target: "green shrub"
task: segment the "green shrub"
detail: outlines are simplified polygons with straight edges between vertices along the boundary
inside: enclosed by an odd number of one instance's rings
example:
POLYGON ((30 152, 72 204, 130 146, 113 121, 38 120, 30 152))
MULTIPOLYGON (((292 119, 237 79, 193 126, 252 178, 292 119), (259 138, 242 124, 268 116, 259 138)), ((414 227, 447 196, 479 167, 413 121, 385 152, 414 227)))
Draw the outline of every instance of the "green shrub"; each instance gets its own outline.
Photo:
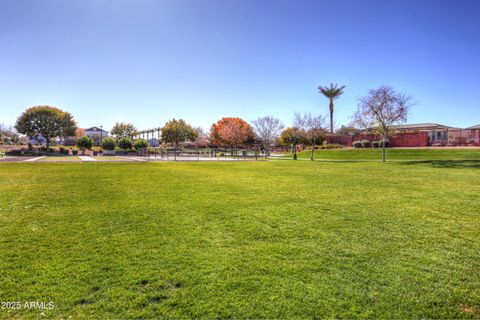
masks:
POLYGON ((143 149, 148 147, 148 143, 147 140, 143 139, 138 139, 136 140, 135 141, 134 146, 136 150, 143 149))
POLYGON ((114 150, 116 146, 116 143, 114 139, 110 138, 104 138, 101 145, 103 149, 108 150, 114 150))
POLYGON ((369 140, 362 140, 361 142, 361 146, 364 148, 370 147, 371 144, 369 140))
POLYGON ((334 149, 343 148, 344 146, 340 144, 325 144, 320 146, 320 149, 334 149))
POLYGON ((83 153, 86 150, 91 149, 93 145, 93 141, 90 137, 86 136, 82 136, 84 137, 80 137, 77 141, 77 147, 81 149, 83 153))
POLYGON ((77 155, 78 154, 78 150, 77 149, 73 149, 72 151, 72 155, 77 155))
POLYGON ((384 140, 383 139, 379 141, 379 147, 383 148, 383 144, 385 140, 385 146, 386 148, 389 147, 390 144, 388 139, 384 140))
POLYGON ((379 141, 372 141, 372 143, 371 143, 373 148, 378 148, 379 146, 379 141))
POLYGON ((356 148, 361 148, 362 146, 362 142, 360 141, 354 141, 352 144, 353 147, 356 148))
POLYGON ((122 149, 122 150, 126 152, 132 148, 132 141, 128 138, 122 138, 118 140, 118 147, 122 149))

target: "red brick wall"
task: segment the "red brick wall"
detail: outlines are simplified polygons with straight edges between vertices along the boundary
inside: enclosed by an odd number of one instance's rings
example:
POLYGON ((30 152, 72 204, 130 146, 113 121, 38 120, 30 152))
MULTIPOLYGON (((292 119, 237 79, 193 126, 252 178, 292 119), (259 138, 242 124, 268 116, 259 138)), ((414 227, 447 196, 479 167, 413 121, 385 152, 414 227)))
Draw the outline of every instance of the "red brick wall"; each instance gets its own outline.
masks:
MULTIPOLYGON (((407 133, 398 133, 393 136, 389 138, 391 148, 392 147, 424 147, 428 146, 428 136, 427 132, 411 132, 407 133)), ((353 136, 329 135, 326 139, 327 143, 336 143, 351 147, 353 141, 362 141, 360 140, 376 141, 380 140, 380 137, 374 134, 357 134, 353 136)))
POLYGON ((397 134, 389 139, 392 147, 428 147, 428 132, 412 132, 410 133, 401 133, 397 134))
POLYGON ((353 136, 341 135, 327 135, 326 140, 327 144, 338 144, 351 147, 352 146, 353 136))

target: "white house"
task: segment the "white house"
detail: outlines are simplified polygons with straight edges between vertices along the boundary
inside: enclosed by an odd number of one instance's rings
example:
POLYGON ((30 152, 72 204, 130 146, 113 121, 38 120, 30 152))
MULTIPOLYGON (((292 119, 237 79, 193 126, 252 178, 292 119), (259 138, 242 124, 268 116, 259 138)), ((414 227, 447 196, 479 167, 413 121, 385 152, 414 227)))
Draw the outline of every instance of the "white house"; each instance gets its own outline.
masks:
POLYGON ((85 135, 93 139, 100 139, 105 138, 109 136, 109 132, 104 130, 101 128, 94 126, 95 127, 86 128, 84 129, 85 135))

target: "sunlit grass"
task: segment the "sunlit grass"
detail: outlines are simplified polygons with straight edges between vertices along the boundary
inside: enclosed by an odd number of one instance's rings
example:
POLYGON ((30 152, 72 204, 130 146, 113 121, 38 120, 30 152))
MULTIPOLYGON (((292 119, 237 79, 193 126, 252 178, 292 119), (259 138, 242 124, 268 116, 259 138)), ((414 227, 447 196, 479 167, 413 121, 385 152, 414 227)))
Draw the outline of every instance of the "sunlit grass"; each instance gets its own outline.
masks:
POLYGON ((0 310, 1 318, 26 317, 39 318, 42 311, 47 318, 180 318, 184 317, 227 318, 480 318, 480 200, 480 166, 478 161, 379 162, 354 162, 264 161, 259 162, 171 163, 21 163, 0 165, 0 296, 2 301, 53 301, 56 307, 51 310, 0 310))
MULTIPOLYGON (((386 150, 387 160, 480 160, 480 148, 455 149, 451 148, 438 149, 430 148, 387 148, 386 150)), ((315 150, 314 157, 317 160, 376 160, 381 161, 381 154, 382 150, 379 148, 342 148, 344 149, 315 150)), ((301 159, 310 159, 310 151, 306 150, 298 153, 298 157, 301 159)), ((284 157, 291 158, 290 154, 284 157)))

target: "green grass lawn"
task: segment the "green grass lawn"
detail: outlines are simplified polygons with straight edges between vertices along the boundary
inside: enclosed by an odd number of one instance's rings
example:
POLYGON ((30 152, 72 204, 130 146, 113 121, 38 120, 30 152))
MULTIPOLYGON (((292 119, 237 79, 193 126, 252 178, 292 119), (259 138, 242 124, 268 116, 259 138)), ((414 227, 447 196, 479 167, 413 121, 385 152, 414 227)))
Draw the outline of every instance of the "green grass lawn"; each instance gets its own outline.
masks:
POLYGON ((260 162, 196 163, 5 163, 0 165, 0 301, 52 301, 56 306, 51 310, 0 310, 0 318, 38 318, 41 312, 51 318, 210 318, 480 318, 480 161, 370 162, 264 161, 260 162))
MULTIPOLYGON (((407 148, 401 149, 397 148, 387 149, 386 148, 387 160, 391 160, 480 160, 480 148, 460 149, 450 149, 452 148, 439 149, 421 148, 423 149, 407 148)), ((314 158, 317 160, 376 160, 381 161, 381 148, 372 148, 360 149, 346 148, 344 149, 318 150, 314 151, 314 158)), ((310 159, 310 151, 306 150, 297 154, 300 159, 310 159)), ((291 158, 291 155, 286 155, 287 158, 291 158)))

